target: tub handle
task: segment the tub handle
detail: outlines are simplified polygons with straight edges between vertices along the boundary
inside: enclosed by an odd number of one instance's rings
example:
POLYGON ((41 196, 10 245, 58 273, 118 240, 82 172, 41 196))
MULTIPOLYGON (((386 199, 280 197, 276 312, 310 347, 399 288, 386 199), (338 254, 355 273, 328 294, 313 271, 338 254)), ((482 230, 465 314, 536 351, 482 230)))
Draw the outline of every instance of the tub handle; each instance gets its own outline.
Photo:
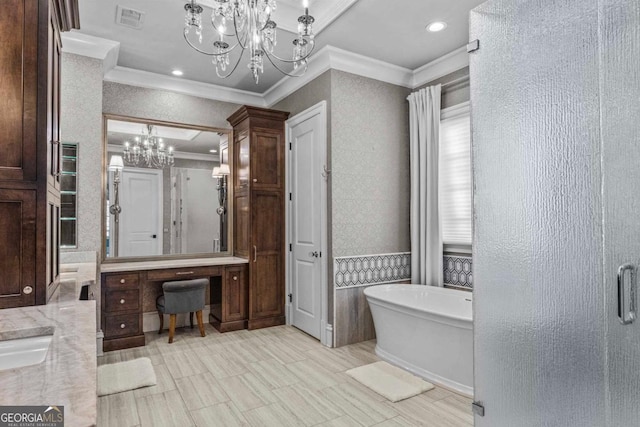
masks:
POLYGON ((622 265, 618 268, 617 279, 618 303, 618 315, 620 322, 624 325, 632 324, 636 318, 636 288, 637 282, 636 277, 637 273, 637 269, 633 264, 627 263, 622 265), (626 292, 626 272, 629 271, 629 293, 630 301, 627 303, 626 292))

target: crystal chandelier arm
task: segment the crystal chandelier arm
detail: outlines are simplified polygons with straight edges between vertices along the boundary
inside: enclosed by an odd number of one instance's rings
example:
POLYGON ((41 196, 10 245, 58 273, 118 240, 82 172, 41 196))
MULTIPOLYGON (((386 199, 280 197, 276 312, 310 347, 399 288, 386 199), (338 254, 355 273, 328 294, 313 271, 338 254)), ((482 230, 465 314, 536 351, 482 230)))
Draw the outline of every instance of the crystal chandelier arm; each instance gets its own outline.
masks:
MULTIPOLYGON (((307 68, 307 64, 305 62, 305 71, 304 71, 300 74, 292 74, 285 71, 280 68, 272 59, 270 54, 265 51, 265 55, 271 64, 279 71, 287 76, 294 77, 300 77, 301 74, 304 74, 307 68)), ((308 55, 303 58, 302 58, 298 61, 304 61, 310 55, 308 55)), ((298 62, 296 61, 282 61, 285 62, 298 62)), ((278 57, 274 55, 273 56, 277 59, 279 58, 278 57)))
POLYGON ((228 78, 237 68, 242 58, 245 51, 244 47, 241 51, 240 56, 239 54, 238 59, 233 67, 230 72, 225 75, 221 75, 219 72, 218 67, 216 67, 216 73, 218 77, 223 78, 228 78))
MULTIPOLYGON (((296 60, 291 59, 291 60, 286 59, 282 58, 273 53, 266 55, 269 56, 273 56, 273 58, 285 63, 293 63, 305 60, 313 53, 315 46, 315 42, 316 41, 312 40, 308 42, 311 46, 310 50, 309 51, 305 56, 300 58, 296 60)), ((263 48, 264 50, 264 45, 263 48)))
POLYGON ((245 30, 244 36, 245 40, 244 41, 242 40, 238 31, 236 17, 236 13, 234 13, 233 26, 234 24, 234 30, 237 40, 237 45, 240 45, 243 51, 248 47, 247 43, 248 39, 249 36, 248 31, 245 30))
POLYGON ((232 52, 239 44, 238 42, 223 53, 208 52, 201 49, 196 46, 189 40, 188 35, 187 37, 188 32, 186 30, 184 31, 183 32, 184 38, 188 45, 195 50, 200 53, 209 56, 218 56, 226 54, 232 52))

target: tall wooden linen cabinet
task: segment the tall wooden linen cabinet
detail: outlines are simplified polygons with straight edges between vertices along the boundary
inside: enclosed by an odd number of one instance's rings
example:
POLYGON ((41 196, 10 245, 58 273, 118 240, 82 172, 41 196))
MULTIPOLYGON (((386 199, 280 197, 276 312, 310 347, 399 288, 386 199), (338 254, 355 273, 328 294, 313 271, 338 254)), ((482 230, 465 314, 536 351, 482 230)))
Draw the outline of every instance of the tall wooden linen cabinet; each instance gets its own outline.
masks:
POLYGON ((2 0, 2 12, 0 16, 0 270, 0 308, 45 304, 57 288, 59 273, 60 159, 60 98, 61 32, 80 27, 77 0, 2 0))
POLYGON ((249 306, 248 329, 254 329, 285 324, 285 127, 285 121, 290 113, 278 111, 244 106, 227 119, 234 129, 233 172, 234 200, 234 231, 233 235, 235 255, 249 259, 249 281, 248 302, 249 306))

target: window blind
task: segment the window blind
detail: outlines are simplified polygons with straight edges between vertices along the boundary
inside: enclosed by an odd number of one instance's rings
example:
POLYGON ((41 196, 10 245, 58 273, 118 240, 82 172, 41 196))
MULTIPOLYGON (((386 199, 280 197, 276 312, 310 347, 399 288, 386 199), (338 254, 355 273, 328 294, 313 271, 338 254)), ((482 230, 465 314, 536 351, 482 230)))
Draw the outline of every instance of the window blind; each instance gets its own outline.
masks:
POLYGON ((470 116, 468 105, 461 107, 454 107, 450 111, 444 110, 441 117, 440 142, 440 208, 443 243, 448 244, 459 244, 470 245, 472 241, 472 184, 471 151, 470 116))

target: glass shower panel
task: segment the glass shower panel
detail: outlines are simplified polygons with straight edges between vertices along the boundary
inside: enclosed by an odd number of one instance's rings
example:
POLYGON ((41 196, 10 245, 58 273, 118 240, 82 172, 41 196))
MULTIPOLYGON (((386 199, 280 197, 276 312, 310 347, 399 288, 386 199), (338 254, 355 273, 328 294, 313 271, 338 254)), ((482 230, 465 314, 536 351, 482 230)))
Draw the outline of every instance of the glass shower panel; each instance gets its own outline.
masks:
POLYGON ((473 158, 474 164, 474 344, 475 400, 485 406, 485 417, 475 416, 476 427, 604 426, 605 420, 605 372, 602 202, 600 173, 598 9, 597 0, 571 1, 552 0, 538 1, 492 0, 471 11, 470 40, 479 39, 480 49, 470 54, 473 158))
MULTIPOLYGON (((608 387, 607 397, 609 405, 607 413, 609 426, 631 426, 640 424, 640 320, 625 326, 618 319, 617 269, 622 263, 632 263, 637 267, 640 262, 640 178, 640 1, 600 0, 601 87, 601 96, 604 214, 605 234, 605 282, 607 315, 608 387)), ((620 314, 625 314, 629 307, 629 301, 620 314)), ((629 286, 624 291, 630 297, 629 286)))

